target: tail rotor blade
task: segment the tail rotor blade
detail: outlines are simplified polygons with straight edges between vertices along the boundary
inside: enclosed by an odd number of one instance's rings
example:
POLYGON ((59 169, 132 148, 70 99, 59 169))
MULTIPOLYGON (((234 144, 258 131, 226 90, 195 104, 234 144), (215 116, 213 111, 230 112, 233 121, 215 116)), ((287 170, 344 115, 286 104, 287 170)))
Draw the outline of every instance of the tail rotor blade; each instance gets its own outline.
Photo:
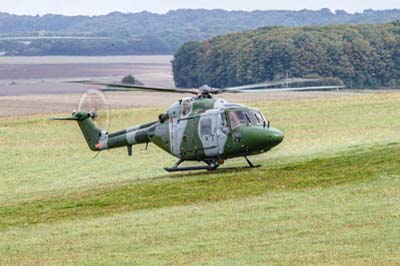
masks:
POLYGON ((104 95, 101 91, 95 89, 91 89, 84 93, 81 98, 78 107, 78 112, 83 111, 92 114, 91 118, 96 125, 100 128, 107 130, 109 128, 110 116, 109 107, 106 99, 104 95))

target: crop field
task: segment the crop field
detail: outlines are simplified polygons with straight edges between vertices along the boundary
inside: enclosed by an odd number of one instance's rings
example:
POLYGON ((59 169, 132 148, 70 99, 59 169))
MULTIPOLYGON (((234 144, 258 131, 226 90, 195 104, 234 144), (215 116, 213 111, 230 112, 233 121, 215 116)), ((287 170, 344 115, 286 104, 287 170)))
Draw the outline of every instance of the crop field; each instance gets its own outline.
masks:
MULTIPOLYGON (((251 158, 264 167, 256 169, 247 169, 244 159, 229 160, 218 172, 200 172, 167 174, 161 168, 173 165, 176 159, 150 144, 148 151, 142 146, 134 146, 133 158, 128 157, 125 149, 101 152, 94 160, 75 122, 47 121, 52 115, 33 115, 21 117, 0 117, 0 265, 341 265, 400 265, 400 227, 400 111, 398 107, 400 93, 385 93, 346 94, 339 97, 328 94, 324 97, 277 99, 250 103, 263 110, 274 126, 285 131, 285 141, 270 153, 251 158)), ((163 110, 157 107, 112 110, 111 131, 152 120, 163 110)))
MULTIPOLYGON (((171 67, 172 56, 112 56, 90 57, 78 57, 49 56, 45 57, 0 57, 0 116, 19 116, 42 113, 69 112, 77 108, 77 104, 82 93, 95 87, 78 84, 69 83, 65 81, 82 80, 100 80, 106 82, 113 82, 120 81, 122 77, 131 74, 147 85, 166 87, 174 86, 171 67)), ((143 94, 135 97, 122 97, 110 97, 112 108, 137 107, 152 106, 153 101, 143 94)), ((169 103, 171 102, 171 95, 169 95, 169 103)), ((162 102, 164 107, 166 101, 162 102)))
POLYGON ((59 56, 37 57, 0 57, 0 97, 5 96, 17 96, 32 95, 81 93, 86 91, 88 87, 77 84, 71 84, 65 83, 65 81, 78 80, 99 80, 111 82, 120 81, 122 77, 131 74, 147 85, 173 87, 171 64, 172 56, 113 56, 91 57, 65 57, 59 56))

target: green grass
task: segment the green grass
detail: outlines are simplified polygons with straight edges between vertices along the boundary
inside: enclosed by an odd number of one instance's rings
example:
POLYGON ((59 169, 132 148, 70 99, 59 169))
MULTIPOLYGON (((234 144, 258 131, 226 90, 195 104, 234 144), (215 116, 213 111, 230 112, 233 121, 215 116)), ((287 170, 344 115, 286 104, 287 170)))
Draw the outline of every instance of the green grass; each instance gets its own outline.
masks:
POLYGON ((368 182, 303 190, 269 192, 263 196, 223 201, 216 203, 202 202, 197 204, 127 212, 76 221, 63 220, 56 223, 45 223, 14 227, 0 234, 0 265, 7 265, 399 265, 400 225, 400 180, 398 176, 376 177, 368 182))
MULTIPOLYGON (((165 174, 161 167, 170 165, 176 160, 153 146, 146 152, 142 147, 135 149, 134 158, 127 157, 125 149, 102 153, 94 161, 75 124, 49 122, 42 116, 0 119, 0 265, 252 265, 399 265, 400 259, 397 251, 400 244, 400 157, 400 142, 398 136, 400 125, 399 93, 386 94, 366 94, 318 99, 276 100, 254 104, 264 110, 274 126, 284 130, 286 134, 284 143, 268 155, 257 156, 253 159, 263 164, 263 168, 254 169, 230 167, 246 165, 243 159, 228 161, 225 169, 215 173, 204 172, 175 174, 165 174)), ((150 120, 163 110, 147 109, 113 111, 113 130, 150 120)))
MULTIPOLYGON (((128 157, 125 149, 102 152, 95 160, 91 159, 95 154, 89 151, 76 124, 72 122, 62 122, 48 121, 46 115, 25 118, 0 118, 0 201, 16 201, 62 195, 66 192, 85 190, 117 183, 166 176, 163 168, 174 164, 176 159, 151 144, 146 152, 143 146, 135 146, 133 158, 128 157)), ((285 133, 285 141, 268 155, 261 155, 252 159, 267 166, 330 155, 356 145, 396 142, 400 131, 400 110, 398 106, 400 99, 400 93, 388 94, 362 94, 353 96, 295 100, 275 100, 254 104, 263 110, 273 126, 282 129, 285 133)), ((137 109, 133 110, 121 110, 112 112, 111 130, 116 130, 155 119, 162 110, 154 109, 137 109)), ((227 166, 245 165, 244 159, 227 160, 227 166)))
POLYGON ((223 170, 216 173, 203 173, 191 174, 189 179, 186 174, 172 175, 167 179, 155 180, 117 185, 107 188, 94 189, 84 192, 67 194, 60 197, 54 197, 47 199, 22 202, 15 204, 6 204, 0 207, 0 229, 11 226, 38 223, 42 223, 66 219, 79 219, 87 217, 110 215, 139 209, 156 208, 191 204, 204 201, 217 201, 262 195, 270 191, 298 189, 304 189, 365 181, 370 180, 381 175, 400 175, 399 161, 400 143, 395 143, 390 145, 374 146, 370 148, 354 150, 331 158, 315 159, 306 162, 290 164, 278 167, 268 167, 260 169, 241 169, 223 170))

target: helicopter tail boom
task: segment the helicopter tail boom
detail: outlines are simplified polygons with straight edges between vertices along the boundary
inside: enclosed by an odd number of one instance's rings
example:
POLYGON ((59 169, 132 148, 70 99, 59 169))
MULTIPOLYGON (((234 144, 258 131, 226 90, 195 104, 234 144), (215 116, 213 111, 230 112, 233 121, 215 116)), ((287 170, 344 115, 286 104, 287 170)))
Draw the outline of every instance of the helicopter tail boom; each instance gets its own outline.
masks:
POLYGON ((110 134, 106 131, 99 128, 93 123, 91 118, 95 117, 97 115, 94 113, 80 112, 73 112, 72 117, 66 118, 53 118, 50 120, 77 121, 83 135, 91 151, 99 151, 109 149, 117 148, 127 146, 128 148, 128 154, 131 155, 131 146, 137 144, 141 144, 150 142, 148 135, 148 131, 150 127, 154 125, 156 122, 149 123, 113 133, 110 134))

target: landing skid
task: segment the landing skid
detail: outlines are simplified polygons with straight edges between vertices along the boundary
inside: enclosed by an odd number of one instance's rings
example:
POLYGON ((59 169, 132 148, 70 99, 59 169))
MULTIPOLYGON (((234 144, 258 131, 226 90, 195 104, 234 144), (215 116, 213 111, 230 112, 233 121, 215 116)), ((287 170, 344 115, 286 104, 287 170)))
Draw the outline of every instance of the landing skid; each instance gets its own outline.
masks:
MULTIPOLYGON (((169 168, 164 168, 165 171, 170 172, 174 172, 193 171, 202 170, 215 171, 220 165, 216 159, 204 161, 207 165, 205 166, 195 166, 183 167, 179 167, 179 165, 185 160, 180 159, 173 167, 169 168)), ((244 156, 244 157, 249 165, 250 168, 258 168, 262 166, 260 165, 255 165, 246 157, 248 156, 244 156)))
POLYGON ((179 167, 179 165, 185 160, 180 160, 171 168, 164 168, 165 171, 170 172, 192 171, 202 170, 215 171, 219 166, 219 164, 214 161, 215 160, 209 161, 205 161, 206 164, 207 162, 207 166, 195 166, 183 167, 179 167))
POLYGON ((164 168, 165 171, 170 172, 190 171, 203 170, 213 171, 217 169, 218 166, 214 167, 206 166, 193 166, 191 167, 180 167, 164 168))

